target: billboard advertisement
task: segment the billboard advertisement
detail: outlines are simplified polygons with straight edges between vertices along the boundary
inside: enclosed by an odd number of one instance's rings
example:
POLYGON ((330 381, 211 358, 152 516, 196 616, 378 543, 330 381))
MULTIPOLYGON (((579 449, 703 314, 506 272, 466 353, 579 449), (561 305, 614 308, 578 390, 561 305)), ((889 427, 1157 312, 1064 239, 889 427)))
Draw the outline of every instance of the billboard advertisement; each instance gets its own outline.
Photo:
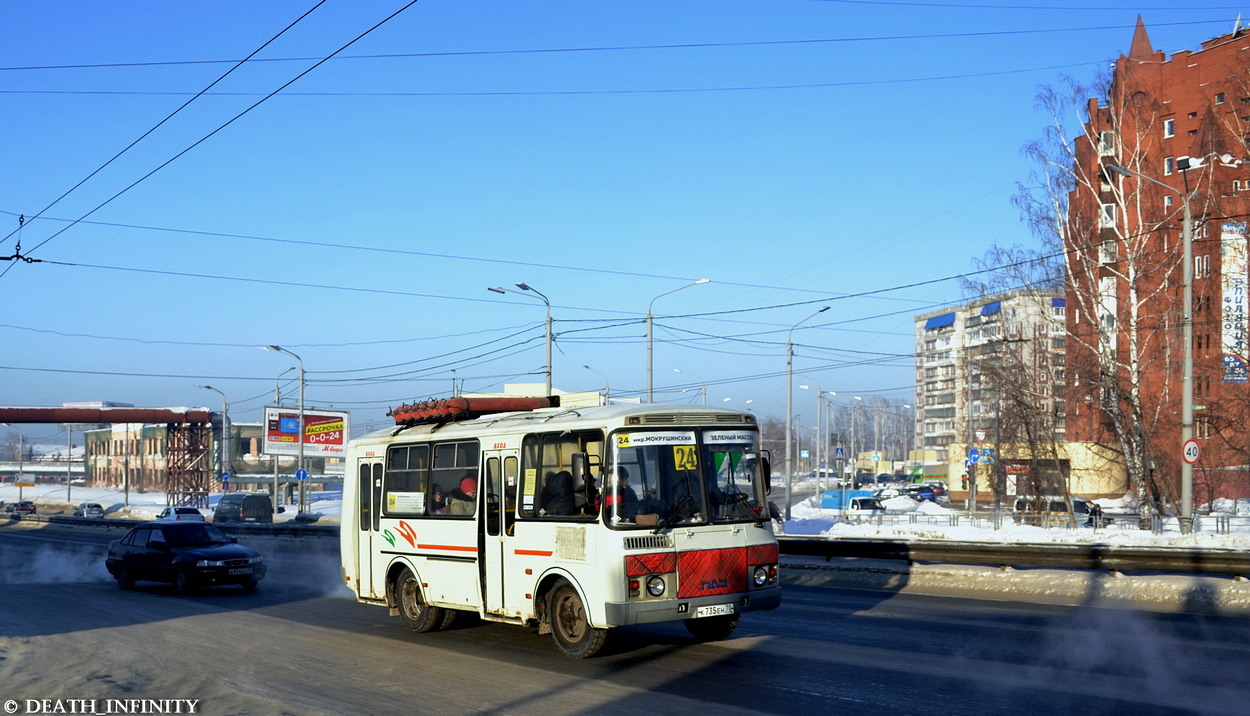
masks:
POLYGON ((1247 382, 1250 378, 1250 369, 1247 362, 1247 335, 1250 330, 1250 314, 1247 309, 1247 222, 1223 222, 1221 240, 1222 329, 1221 339, 1223 358, 1223 382, 1247 382))
POLYGON ((298 409, 286 407, 265 407, 263 453, 267 455, 297 456, 300 452, 299 439, 303 436, 303 454, 307 457, 344 457, 349 432, 349 414, 344 412, 321 410, 305 410, 304 415, 304 424, 301 432, 298 409))

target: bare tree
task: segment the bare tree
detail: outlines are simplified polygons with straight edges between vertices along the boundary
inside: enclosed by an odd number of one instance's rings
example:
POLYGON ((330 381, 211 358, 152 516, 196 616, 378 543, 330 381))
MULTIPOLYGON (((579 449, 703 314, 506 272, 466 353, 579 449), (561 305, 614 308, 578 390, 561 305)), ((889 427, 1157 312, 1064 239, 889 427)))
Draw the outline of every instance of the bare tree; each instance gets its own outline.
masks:
POLYGON ((1171 496, 1151 466, 1162 462, 1150 439, 1171 418, 1163 409, 1175 400, 1168 380, 1153 384, 1148 392, 1142 378, 1149 373, 1166 376, 1177 369, 1181 356, 1178 296, 1175 277, 1179 276, 1180 252, 1174 250, 1177 236, 1167 231, 1175 221, 1175 209, 1159 217, 1164 189, 1141 182, 1125 183, 1103 168, 1103 160, 1149 175, 1150 137, 1157 133, 1158 105, 1131 87, 1113 85, 1109 77, 1102 78, 1094 92, 1069 79, 1063 93, 1048 86, 1039 93, 1038 102, 1051 121, 1042 138, 1026 146, 1025 154, 1037 164, 1029 186, 1020 186, 1015 202, 1048 254, 1062 257, 1070 301, 1067 308, 1068 376, 1070 416, 1097 406, 1095 430, 1085 437, 1098 441, 1104 434, 1122 462, 1141 506, 1144 526, 1171 496), (1079 132, 1068 132, 1074 118, 1083 118, 1079 132), (1105 105, 1087 97, 1107 97, 1105 105))

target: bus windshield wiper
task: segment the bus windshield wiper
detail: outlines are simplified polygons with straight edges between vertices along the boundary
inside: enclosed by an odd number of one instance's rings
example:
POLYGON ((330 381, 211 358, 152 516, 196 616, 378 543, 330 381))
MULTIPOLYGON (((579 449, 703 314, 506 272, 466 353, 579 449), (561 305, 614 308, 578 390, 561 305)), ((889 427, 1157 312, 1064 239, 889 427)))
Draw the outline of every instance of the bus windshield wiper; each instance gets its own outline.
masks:
POLYGON ((657 534, 675 522, 686 519, 689 515, 693 514, 697 509, 689 481, 689 474, 682 477, 682 482, 686 489, 663 514, 658 522, 653 534, 657 534))

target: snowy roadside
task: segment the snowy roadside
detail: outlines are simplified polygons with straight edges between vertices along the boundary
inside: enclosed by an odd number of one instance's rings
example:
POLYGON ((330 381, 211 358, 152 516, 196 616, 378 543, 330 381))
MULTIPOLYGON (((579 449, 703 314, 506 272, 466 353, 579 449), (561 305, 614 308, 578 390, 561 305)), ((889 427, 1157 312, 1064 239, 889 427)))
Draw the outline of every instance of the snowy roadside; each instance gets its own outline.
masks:
POLYGON ((1250 614, 1250 580, 1231 577, 1164 574, 1123 574, 1115 571, 1005 568, 950 564, 923 564, 889 560, 836 558, 827 562, 819 558, 784 557, 781 566, 784 584, 868 589, 884 591, 1022 601, 1075 606, 1128 607, 1160 612, 1228 614, 1250 614))
POLYGON ((1232 516, 1233 503, 1229 500, 1216 501, 1211 507, 1212 514, 1200 516, 1196 521, 1197 529, 1191 534, 1182 534, 1175 518, 1163 520, 1163 532, 1136 529, 1136 518, 1126 500, 1098 500, 1106 515, 1116 520, 1112 526, 1098 529, 1083 526, 1075 529, 1016 525, 1007 514, 996 529, 987 513, 975 519, 953 506, 943 506, 927 501, 918 503, 907 497, 892 498, 883 502, 887 510, 879 525, 874 517, 845 517, 837 510, 820 508, 818 495, 793 504, 791 511, 792 519, 785 522, 780 533, 793 536, 845 538, 893 539, 911 541, 931 540, 1020 544, 1103 544, 1118 546, 1216 548, 1250 550, 1250 516, 1232 516), (1221 515, 1228 517, 1228 530, 1222 533, 1216 529, 1216 518, 1221 515))
MULTIPOLYGON (((34 487, 19 488, 11 484, 0 484, 0 501, 7 505, 24 499, 36 502, 36 508, 41 515, 72 515, 75 508, 81 503, 92 502, 100 504, 104 508, 106 518, 139 520, 154 519, 167 505, 167 495, 163 492, 125 492, 117 489, 76 486, 71 487, 68 497, 65 485, 38 485, 34 487)), ((341 490, 331 491, 308 491, 308 513, 317 517, 317 523, 338 524, 342 500, 341 490)), ((274 521, 279 523, 293 521, 298 513, 293 506, 288 506, 284 511, 276 515, 274 521)), ((209 494, 209 508, 200 510, 210 521, 215 507, 223 493, 209 494)))

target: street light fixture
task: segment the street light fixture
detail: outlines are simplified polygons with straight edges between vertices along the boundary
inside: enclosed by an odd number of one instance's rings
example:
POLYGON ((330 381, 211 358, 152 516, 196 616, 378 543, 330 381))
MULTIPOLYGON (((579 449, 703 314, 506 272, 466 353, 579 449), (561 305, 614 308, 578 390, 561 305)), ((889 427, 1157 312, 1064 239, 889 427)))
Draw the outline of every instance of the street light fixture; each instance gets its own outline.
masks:
MULTIPOLYGON (((828 460, 826 441, 828 430, 824 413, 824 391, 818 381, 808 377, 808 379, 813 381, 816 385, 817 406, 815 432, 816 437, 815 446, 816 481, 818 492, 824 475, 825 464, 828 460)), ((812 389, 809 385, 801 384, 800 388, 806 390, 812 389)))
POLYGON ((274 403, 275 407, 280 407, 281 403, 281 394, 280 383, 282 376, 291 371, 296 369, 296 367, 292 366, 278 375, 275 380, 275 394, 274 403))
POLYGON ((219 448, 219 466, 218 475, 225 479, 231 464, 230 435, 227 398, 224 392, 209 385, 198 385, 194 387, 212 391, 218 393, 222 399, 221 441, 219 448))
MULTIPOLYGON (((297 479, 304 469, 305 421, 305 404, 304 400, 305 388, 305 372, 302 358, 298 355, 277 345, 261 346, 262 350, 282 353, 296 358, 299 365, 298 429, 297 442, 298 447, 297 468, 297 479)), ((298 511, 301 513, 305 512, 305 489, 304 480, 299 480, 300 493, 298 511)), ((278 495, 274 494, 275 503, 278 495)))
POLYGON ((682 373, 696 378, 702 381, 701 390, 702 403, 705 408, 707 404, 707 387, 706 380, 702 377, 684 370, 676 368, 674 368, 674 372, 682 373))
POLYGON ((656 296, 650 301, 646 318, 647 360, 647 403, 654 403, 653 392, 653 325, 654 321, 652 309, 655 301, 662 297, 695 285, 709 283, 710 279, 702 278, 693 282, 660 294, 656 296))
POLYGON ((787 340, 787 379, 786 402, 786 474, 786 499, 785 520, 790 520, 792 513, 791 500, 793 476, 792 437, 791 433, 792 425, 793 355, 793 347, 792 336, 795 329, 803 323, 819 314, 829 310, 830 306, 825 306, 796 323, 790 328, 787 340))
POLYGON ((552 345, 553 341, 552 326, 551 304, 546 296, 526 283, 522 282, 514 285, 521 289, 520 291, 499 287, 488 287, 489 291, 502 294, 511 293, 539 299, 546 305, 546 331, 545 335, 546 351, 545 380, 545 396, 552 396, 552 345), (528 291, 533 293, 524 293, 528 291))
POLYGON ((604 396, 604 401, 605 405, 610 405, 610 383, 607 375, 587 365, 582 366, 586 369, 596 373, 602 377, 605 381, 604 396))
MULTIPOLYGON (((1106 165, 1108 170, 1126 177, 1135 177, 1155 184, 1181 196, 1184 212, 1182 228, 1183 260, 1182 338, 1183 342, 1181 438, 1182 447, 1193 438, 1194 406, 1193 401, 1193 299, 1192 222, 1191 201, 1197 190, 1192 193, 1183 192, 1168 184, 1122 166, 1106 165)), ((1181 465, 1181 480, 1182 484, 1180 526, 1182 534, 1190 534, 1193 529, 1192 505, 1193 501, 1193 464, 1183 459, 1181 465)), ((1187 160, 1181 170, 1189 168, 1190 164, 1187 160)))

